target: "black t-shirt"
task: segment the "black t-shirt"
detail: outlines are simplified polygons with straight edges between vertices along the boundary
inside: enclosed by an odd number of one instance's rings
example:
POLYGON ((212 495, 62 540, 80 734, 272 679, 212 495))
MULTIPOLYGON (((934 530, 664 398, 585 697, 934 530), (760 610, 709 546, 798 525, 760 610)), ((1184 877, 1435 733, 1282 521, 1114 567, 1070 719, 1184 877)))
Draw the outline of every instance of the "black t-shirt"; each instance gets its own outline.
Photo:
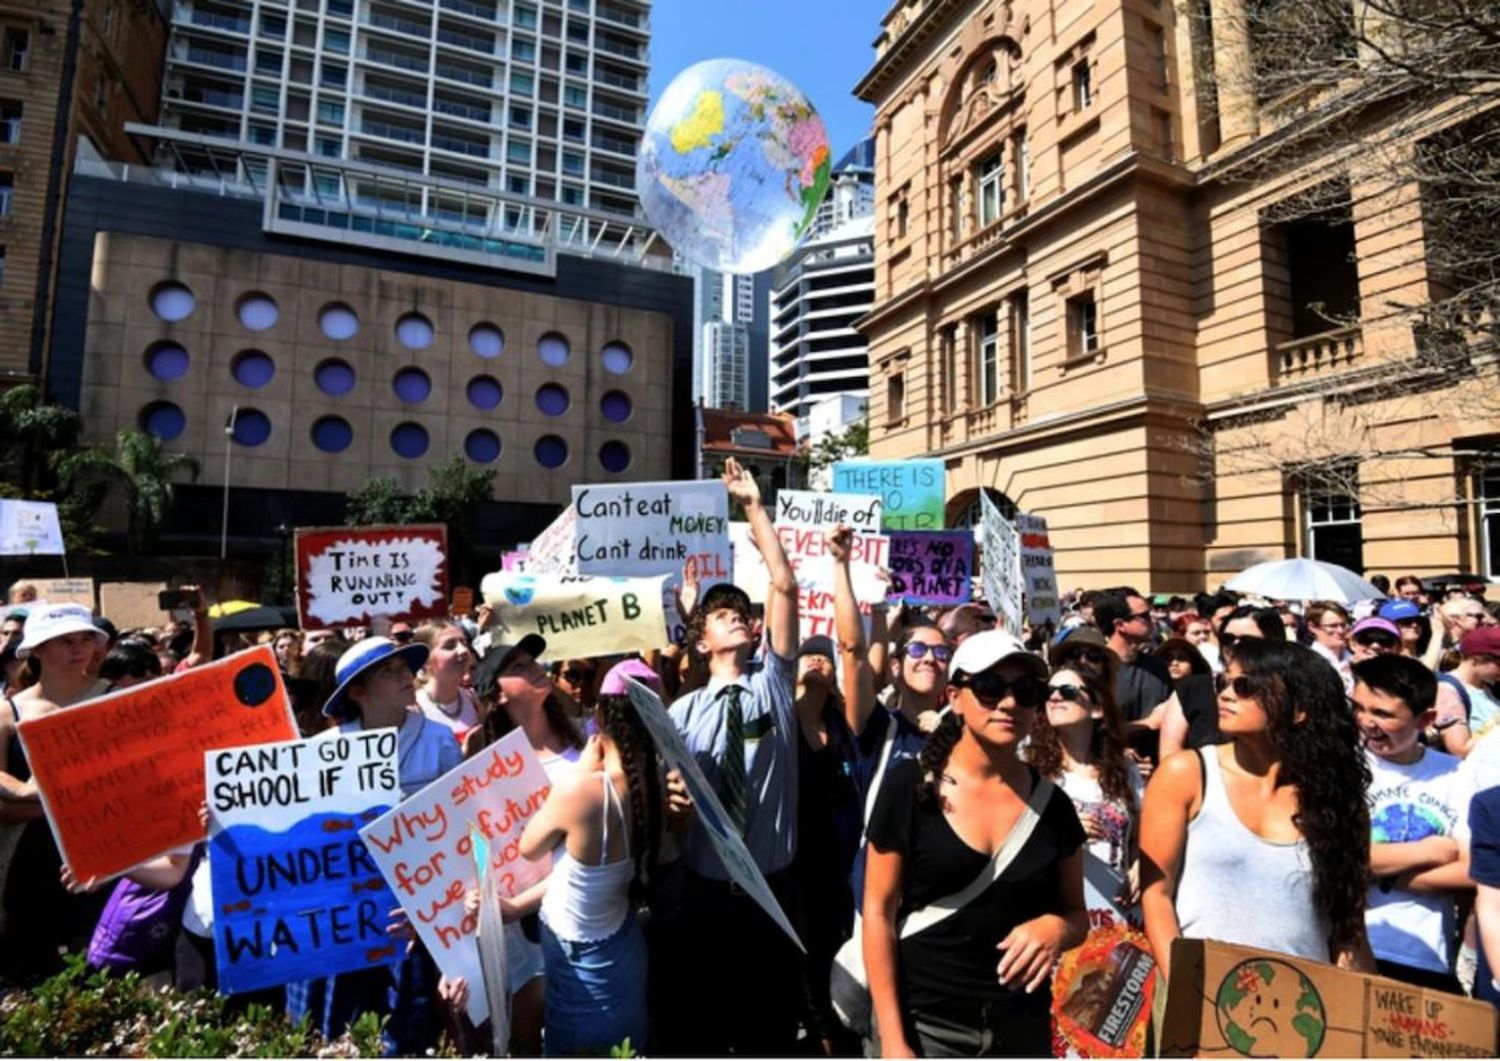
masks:
POLYGON ((1185 747, 1195 749, 1210 746, 1221 742, 1217 710, 1217 698, 1212 675, 1190 675, 1177 683, 1176 692, 1189 728, 1185 747))
MULTIPOLYGON (((1043 914, 1060 912, 1059 863, 1084 845, 1086 838, 1070 798, 1054 789, 1030 838, 1001 876, 986 891, 941 922, 898 942, 901 997, 905 1006, 935 1008, 952 999, 1009 1002, 1019 1007, 1050 1005, 1050 987, 1029 994, 1000 985, 996 970, 1002 955, 995 947, 1015 926, 1043 914)), ((946 821, 938 801, 917 802, 919 763, 909 759, 889 766, 868 825, 868 840, 879 852, 903 854, 904 868, 898 922, 910 912, 965 889, 985 868, 991 858, 967 845, 946 821)))
POLYGON ((1130 663, 1121 663, 1117 676, 1116 687, 1116 699, 1127 721, 1132 722, 1145 718, 1158 705, 1167 699, 1171 693, 1170 675, 1165 663, 1157 657, 1142 652, 1130 663))

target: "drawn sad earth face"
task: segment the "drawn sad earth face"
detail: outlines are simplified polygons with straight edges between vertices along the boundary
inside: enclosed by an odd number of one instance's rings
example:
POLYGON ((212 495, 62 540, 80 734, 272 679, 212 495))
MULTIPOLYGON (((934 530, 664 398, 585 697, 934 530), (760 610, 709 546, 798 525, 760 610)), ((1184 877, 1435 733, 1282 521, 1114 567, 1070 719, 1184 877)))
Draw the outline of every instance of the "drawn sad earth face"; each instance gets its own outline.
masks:
POLYGON ((1218 1025, 1229 1046, 1241 1056, 1304 1058, 1314 1057, 1323 1043, 1327 1028, 1327 1016, 1322 999, 1309 979, 1291 964, 1272 959, 1254 959, 1232 967, 1222 981, 1215 1000, 1218 1025))

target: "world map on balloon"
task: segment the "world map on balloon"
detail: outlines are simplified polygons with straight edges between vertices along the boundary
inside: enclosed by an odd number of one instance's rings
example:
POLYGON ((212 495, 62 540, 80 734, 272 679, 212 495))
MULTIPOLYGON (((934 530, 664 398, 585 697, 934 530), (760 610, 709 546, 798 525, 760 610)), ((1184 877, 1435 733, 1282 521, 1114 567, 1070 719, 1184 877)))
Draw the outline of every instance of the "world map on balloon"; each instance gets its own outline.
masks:
POLYGON ((806 234, 830 185, 831 157, 825 126, 808 99, 795 85, 763 66, 743 60, 717 59, 697 63, 677 75, 667 87, 648 118, 637 170, 637 187, 644 208, 654 227, 681 256, 716 271, 745 274, 763 271, 784 260, 806 234))

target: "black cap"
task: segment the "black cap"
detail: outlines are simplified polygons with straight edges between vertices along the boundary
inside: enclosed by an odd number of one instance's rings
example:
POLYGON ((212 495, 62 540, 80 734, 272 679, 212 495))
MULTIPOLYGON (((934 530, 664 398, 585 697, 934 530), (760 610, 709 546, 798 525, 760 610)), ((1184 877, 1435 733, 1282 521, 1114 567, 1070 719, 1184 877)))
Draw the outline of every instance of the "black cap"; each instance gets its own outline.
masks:
POLYGON ((752 602, 748 594, 740 588, 729 583, 718 583, 705 592, 695 611, 705 616, 715 610, 728 607, 749 616, 753 614, 752 602))
POLYGON ((499 676, 515 654, 524 651, 535 660, 546 652, 546 640, 539 635, 532 633, 524 636, 514 643, 508 644, 502 643, 492 645, 477 665, 474 672, 474 688, 476 696, 486 699, 494 698, 499 676))
POLYGON ((833 641, 829 637, 822 635, 816 635, 803 640, 798 652, 798 658, 811 655, 822 655, 833 661, 836 657, 833 641))

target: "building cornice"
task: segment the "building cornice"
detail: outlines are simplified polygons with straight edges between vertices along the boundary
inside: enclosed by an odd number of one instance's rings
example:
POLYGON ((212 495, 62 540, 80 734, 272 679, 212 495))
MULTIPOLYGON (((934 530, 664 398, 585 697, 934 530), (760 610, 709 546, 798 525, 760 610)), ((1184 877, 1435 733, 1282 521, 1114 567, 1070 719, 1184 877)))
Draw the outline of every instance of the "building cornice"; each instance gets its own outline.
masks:
POLYGON ((1143 394, 1121 399, 1105 404, 1030 422, 1002 433, 969 440, 933 451, 929 455, 936 458, 952 458, 998 450, 1017 449, 1054 436, 1090 428, 1103 428, 1131 421, 1146 421, 1154 417, 1188 423, 1201 416, 1202 406, 1186 396, 1149 390, 1143 394))
MULTIPOLYGON (((878 93, 889 86, 910 63, 922 53, 922 46, 941 30, 945 22, 954 12, 972 2, 972 0, 929 0, 926 6, 896 37, 854 88, 853 94, 863 101, 878 105, 878 93)), ((891 14, 904 5, 898 1, 891 14)), ((881 38, 877 37, 871 44, 878 47, 881 38)), ((888 31, 883 28, 882 37, 888 31)))

